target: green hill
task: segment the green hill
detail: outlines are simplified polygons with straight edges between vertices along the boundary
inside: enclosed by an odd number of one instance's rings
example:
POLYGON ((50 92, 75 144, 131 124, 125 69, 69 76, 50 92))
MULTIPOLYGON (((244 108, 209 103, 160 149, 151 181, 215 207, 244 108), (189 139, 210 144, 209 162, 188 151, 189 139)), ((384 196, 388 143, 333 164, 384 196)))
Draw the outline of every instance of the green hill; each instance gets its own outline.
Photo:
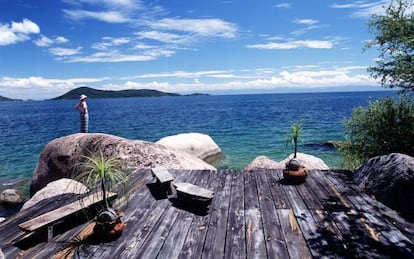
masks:
POLYGON ((138 90, 122 90, 118 91, 106 90, 99 90, 88 87, 79 87, 68 92, 63 95, 58 97, 52 98, 52 100, 71 99, 78 99, 82 93, 88 96, 88 98, 113 98, 134 97, 151 97, 174 96, 180 96, 179 94, 169 93, 153 90, 142 89, 138 90))
POLYGON ((21 100, 8 98, 7 97, 0 96, 0 101, 19 101, 21 100))

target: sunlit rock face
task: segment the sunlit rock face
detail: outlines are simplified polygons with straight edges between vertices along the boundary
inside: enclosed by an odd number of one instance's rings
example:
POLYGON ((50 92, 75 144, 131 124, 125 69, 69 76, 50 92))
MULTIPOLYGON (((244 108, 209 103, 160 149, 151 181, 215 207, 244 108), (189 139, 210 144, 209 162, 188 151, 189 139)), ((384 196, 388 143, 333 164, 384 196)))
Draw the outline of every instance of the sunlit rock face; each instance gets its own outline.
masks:
POLYGON ((53 140, 46 145, 41 154, 33 174, 30 189, 31 196, 50 182, 63 178, 73 178, 74 174, 79 173, 79 164, 82 160, 82 156, 88 156, 102 152, 105 157, 117 157, 123 162, 124 168, 135 169, 143 168, 162 167, 173 169, 201 170, 205 169, 212 170, 216 170, 215 168, 202 160, 188 153, 151 142, 127 139, 112 135, 97 133, 78 133, 53 140))
POLYGON ((183 133, 181 134, 165 137, 156 142, 167 147, 174 148, 186 152, 199 158, 206 162, 214 164, 222 157, 222 152, 220 148, 216 143, 209 135, 198 133, 183 133))

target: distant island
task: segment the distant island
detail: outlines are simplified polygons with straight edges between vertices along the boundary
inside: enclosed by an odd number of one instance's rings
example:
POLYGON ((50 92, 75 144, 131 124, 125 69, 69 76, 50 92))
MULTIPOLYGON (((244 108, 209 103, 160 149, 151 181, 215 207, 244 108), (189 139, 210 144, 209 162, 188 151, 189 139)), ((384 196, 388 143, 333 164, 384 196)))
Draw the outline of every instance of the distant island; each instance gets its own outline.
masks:
POLYGON ((1 96, 0 97, 0 101, 22 101, 18 99, 13 99, 1 96))
POLYGON ((101 90, 95 89, 88 87, 79 87, 68 92, 58 97, 53 98, 50 100, 73 99, 78 99, 81 94, 84 94, 88 96, 88 98, 113 98, 136 97, 152 97, 173 96, 180 96, 179 94, 162 92, 161 91, 145 89, 135 90, 132 89, 128 90, 112 91, 114 90, 101 90))

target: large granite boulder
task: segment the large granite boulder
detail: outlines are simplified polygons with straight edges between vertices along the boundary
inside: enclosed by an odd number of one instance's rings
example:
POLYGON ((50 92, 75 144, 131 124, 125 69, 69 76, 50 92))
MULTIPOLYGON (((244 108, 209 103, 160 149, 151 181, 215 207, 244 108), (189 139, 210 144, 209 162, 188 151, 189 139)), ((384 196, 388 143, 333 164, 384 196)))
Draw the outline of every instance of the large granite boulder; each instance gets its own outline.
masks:
POLYGON ((220 159, 222 155, 222 152, 220 148, 211 137, 205 134, 197 133, 184 133, 166 137, 165 137, 156 142, 167 147, 174 148, 186 152, 199 158, 209 163, 213 163, 220 159))
MULTIPOLYGON (((329 170, 329 168, 323 160, 319 158, 312 155, 301 153, 297 153, 297 160, 299 160, 300 164, 309 170, 329 170)), ((293 157, 293 153, 279 163, 284 165, 285 168, 286 163, 290 161, 293 157)))
POLYGON ((74 195, 87 193, 88 189, 84 184, 71 179, 63 178, 49 183, 43 188, 34 194, 28 201, 24 203, 23 208, 22 206, 21 211, 25 210, 33 206, 39 202, 45 199, 56 196, 64 194, 72 194, 74 195))
POLYGON ((285 167, 285 165, 272 160, 266 156, 258 156, 251 162, 246 166, 244 170, 249 171, 257 170, 262 169, 284 169, 285 167))
POLYGON ((355 170, 354 175, 355 182, 369 194, 375 196, 375 198, 394 210, 398 211, 407 216, 413 217, 414 213, 414 158, 407 155, 397 153, 393 153, 388 155, 379 156, 372 158, 355 170))
POLYGON ((154 143, 138 140, 131 140, 111 135, 98 133, 79 133, 55 139, 46 145, 41 154, 33 174, 30 189, 31 196, 44 187, 50 182, 63 178, 70 178, 75 171, 83 156, 93 153, 102 152, 106 156, 114 156, 120 158, 124 163, 125 168, 131 168, 135 169, 142 168, 163 167, 171 169, 201 169, 216 170, 215 168, 200 159, 185 152, 173 149, 154 143))

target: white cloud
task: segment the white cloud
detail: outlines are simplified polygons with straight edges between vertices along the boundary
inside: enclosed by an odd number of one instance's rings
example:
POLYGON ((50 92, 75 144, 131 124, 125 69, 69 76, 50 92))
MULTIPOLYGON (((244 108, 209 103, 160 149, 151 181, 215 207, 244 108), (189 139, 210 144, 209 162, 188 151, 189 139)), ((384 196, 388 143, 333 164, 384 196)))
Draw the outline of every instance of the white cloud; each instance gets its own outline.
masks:
POLYGON ((285 50, 301 48, 322 49, 329 49, 333 48, 334 44, 335 43, 331 41, 315 40, 296 40, 298 41, 278 42, 273 42, 261 44, 255 44, 246 46, 249 48, 271 50, 285 50))
POLYGON ((110 23, 124 23, 129 22, 132 20, 130 18, 124 15, 124 13, 115 11, 104 11, 98 12, 82 10, 71 10, 65 9, 67 10, 63 10, 67 18, 77 21, 80 20, 92 19, 110 23))
POLYGON ((67 41, 69 40, 64 37, 58 36, 59 37, 50 38, 46 36, 42 35, 41 34, 41 38, 33 42, 39 47, 48 47, 55 44, 61 44, 69 42, 67 41))
POLYGON ((185 44, 187 44, 192 40, 190 39, 194 38, 188 35, 182 35, 166 32, 156 31, 152 30, 154 31, 142 31, 135 34, 141 39, 145 39, 154 40, 166 43, 185 44))
POLYGON ((379 1, 366 2, 360 1, 354 3, 346 4, 335 4, 331 5, 332 8, 341 9, 352 9, 351 17, 360 17, 365 18, 369 17, 374 14, 384 14, 385 10, 384 6, 388 6, 391 2, 388 0, 381 0, 379 1))
POLYGON ((275 8, 280 8, 287 9, 291 7, 291 4, 289 3, 282 3, 274 5, 275 8))
POLYGON ((72 89, 83 85, 87 85, 99 89, 115 90, 130 89, 154 89, 169 92, 222 91, 267 90, 273 90, 291 88, 311 89, 318 88, 324 88, 328 90, 333 87, 344 87, 373 86, 380 86, 377 82, 366 73, 366 66, 348 66, 328 68, 323 69, 315 66, 299 66, 281 70, 270 68, 260 68, 254 69, 232 70, 178 71, 153 74, 145 74, 121 78, 85 78, 51 79, 40 77, 15 78, 7 77, 0 78, 0 95, 15 98, 26 98, 27 91, 37 91, 41 98, 50 98, 58 96, 72 89))
POLYGON ((118 46, 130 43, 131 41, 131 39, 127 37, 114 38, 110 37, 104 37, 103 39, 102 37, 102 42, 96 43, 92 45, 92 48, 95 49, 102 51, 112 47, 118 46))
POLYGON ((23 22, 13 22, 9 25, 10 24, 0 24, 0 46, 15 44, 19 42, 26 41, 30 39, 30 34, 36 34, 40 33, 40 29, 37 24, 28 19, 23 19, 23 22))
POLYGON ((83 49, 79 47, 75 49, 67 48, 53 48, 49 49, 49 51, 52 55, 64 57, 67 56, 71 56, 76 55, 81 53, 81 49, 83 49))
POLYGON ((319 21, 312 19, 298 19, 294 20, 294 23, 308 25, 313 25, 319 23, 319 21))
POLYGON ((151 28, 162 30, 169 30, 186 32, 195 34, 200 36, 207 37, 213 37, 232 38, 236 37, 237 29, 237 25, 218 19, 178 19, 166 18, 157 21, 153 21, 148 24, 151 28))

